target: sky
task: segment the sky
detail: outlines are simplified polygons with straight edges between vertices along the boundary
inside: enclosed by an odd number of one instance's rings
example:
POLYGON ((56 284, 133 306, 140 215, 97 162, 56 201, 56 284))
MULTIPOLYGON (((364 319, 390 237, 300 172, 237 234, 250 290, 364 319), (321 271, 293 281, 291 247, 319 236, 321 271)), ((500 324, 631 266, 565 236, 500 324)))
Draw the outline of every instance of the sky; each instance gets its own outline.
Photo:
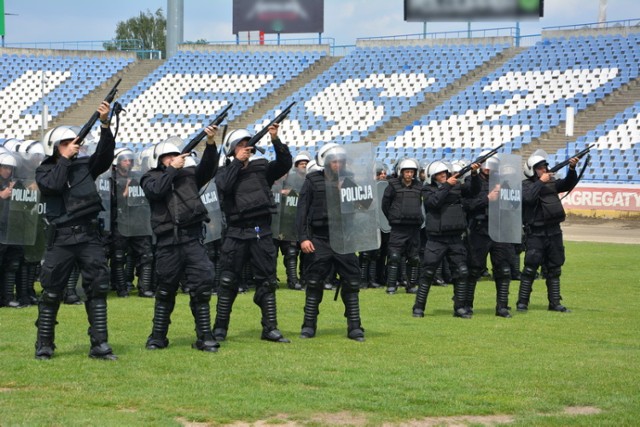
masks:
MULTIPOLYGON (((5 13, 16 14, 6 16, 6 28, 5 45, 10 46, 15 43, 78 41, 100 41, 114 39, 116 23, 139 15, 141 11, 155 11, 161 7, 166 14, 168 0, 111 0, 104 2, 81 0, 5 0, 5 13)), ((403 21, 403 0, 324 0, 325 5, 323 41, 333 43, 338 46, 356 44, 356 38, 423 33, 423 24, 403 21)), ((184 0, 184 41, 234 41, 236 36, 232 34, 232 0, 184 0)), ((523 21, 520 25, 522 35, 539 34, 543 27, 580 24, 598 22, 600 0, 545 0, 545 17, 535 21, 523 21)), ((640 19, 640 0, 607 0, 607 20, 640 19)), ((427 23, 427 32, 448 31, 467 31, 467 22, 427 23)), ((515 26, 514 22, 476 22, 471 25, 472 30, 515 26)), ((317 38, 318 34, 288 34, 285 38, 317 38)))

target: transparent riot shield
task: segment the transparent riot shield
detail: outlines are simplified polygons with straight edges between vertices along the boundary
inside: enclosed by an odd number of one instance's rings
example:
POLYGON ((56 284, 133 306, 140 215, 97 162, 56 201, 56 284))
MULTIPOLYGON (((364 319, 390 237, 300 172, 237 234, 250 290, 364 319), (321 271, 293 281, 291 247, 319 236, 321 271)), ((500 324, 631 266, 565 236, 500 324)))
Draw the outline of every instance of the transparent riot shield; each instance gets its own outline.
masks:
POLYGON ((283 183, 280 193, 280 204, 277 217, 279 222, 279 232, 277 236, 278 240, 293 242, 297 241, 296 220, 298 197, 304 181, 306 174, 294 168, 289 173, 283 183))
POLYGON ((115 186, 114 190, 117 207, 116 225, 120 234, 127 237, 142 236, 150 236, 152 232, 150 220, 150 206, 143 190, 140 184, 140 173, 132 170, 127 176, 122 176, 117 170, 115 173, 115 186))
POLYGON ((42 260, 46 247, 45 225, 44 221, 45 213, 45 205, 43 202, 39 202, 37 207, 38 215, 38 219, 36 225, 36 237, 34 243, 31 245, 24 245, 23 248, 25 261, 31 263, 39 262, 42 260))
POLYGON ((495 156, 497 161, 492 163, 489 182, 489 235, 495 242, 516 243, 521 243, 522 229, 522 165, 520 156, 509 154, 499 154, 495 156))
POLYGON ((0 156, 0 243, 10 245, 33 245, 36 240, 38 226, 40 219, 38 209, 40 198, 40 193, 35 180, 35 169, 31 163, 28 154, 20 153, 2 152, 0 156))
POLYGON ((112 171, 110 168, 109 170, 100 175, 96 180, 96 187, 104 210, 100 211, 98 215, 98 220, 99 220, 101 229, 105 232, 111 232, 111 179, 112 171))
POLYGON ((382 200, 384 192, 388 185, 388 181, 384 180, 380 180, 376 182, 377 200, 377 212, 378 224, 381 232, 388 233, 391 231, 391 227, 386 216, 382 210, 382 200))
POLYGON ((338 159, 326 158, 324 166, 329 224, 330 244, 333 250, 340 254, 346 254, 378 249, 381 243, 381 237, 378 225, 378 206, 375 176, 375 166, 374 153, 370 143, 359 143, 340 146, 341 151, 338 159))
POLYGON ((204 243, 212 242, 222 238, 223 219, 215 181, 216 180, 211 180, 201 191, 201 199, 207 210, 210 221, 206 225, 206 233, 204 243))
POLYGON ((275 181, 271 188, 275 205, 275 212, 272 216, 272 222, 271 227, 272 235, 274 239, 280 239, 280 214, 282 198, 282 194, 285 176, 275 181))

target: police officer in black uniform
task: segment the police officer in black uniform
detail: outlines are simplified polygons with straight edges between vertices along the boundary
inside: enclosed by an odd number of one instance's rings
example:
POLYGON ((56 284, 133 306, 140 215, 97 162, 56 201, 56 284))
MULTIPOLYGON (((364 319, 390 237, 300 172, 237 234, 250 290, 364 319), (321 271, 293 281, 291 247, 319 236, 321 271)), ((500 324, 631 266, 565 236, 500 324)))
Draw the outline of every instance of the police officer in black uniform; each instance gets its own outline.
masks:
POLYGON ((103 208, 96 188, 95 179, 102 173, 109 169, 114 155, 115 141, 108 122, 110 105, 104 100, 98 109, 101 125, 100 139, 94 154, 84 157, 77 142, 78 128, 63 126, 55 128, 46 135, 44 143, 49 155, 36 170, 36 180, 46 207, 49 240, 42 264, 41 281, 43 290, 38 308, 37 337, 35 355, 36 359, 51 359, 55 350, 54 335, 57 315, 63 292, 74 264, 78 263, 83 279, 83 287, 87 298, 85 306, 90 326, 89 331, 91 345, 89 356, 93 358, 112 360, 117 359, 108 342, 106 297, 109 289, 109 272, 102 239, 99 233, 97 215, 103 208))
POLYGON ((203 152, 201 162, 196 166, 185 166, 185 160, 191 153, 181 154, 180 150, 173 142, 165 141, 157 144, 148 158, 152 168, 141 177, 141 185, 150 204, 152 229, 156 237, 156 262, 157 284, 152 331, 146 342, 146 348, 150 350, 164 349, 170 344, 167 335, 181 276, 184 275, 190 298, 190 306, 195 322, 196 340, 192 347, 205 352, 216 352, 219 347, 211 332, 210 302, 213 288, 214 269, 202 241, 204 237, 204 222, 209 220, 206 209, 200 198, 199 190, 212 179, 218 168, 218 153, 214 139, 218 127, 210 126, 204 129, 207 135, 206 147, 203 152))
POLYGON ((407 292, 411 293, 413 289, 417 287, 420 262, 419 254, 420 248, 420 228, 424 220, 422 209, 422 199, 421 195, 422 185, 416 176, 419 168, 418 162, 414 159, 402 159, 397 166, 397 177, 389 179, 389 183, 384 192, 382 203, 382 209, 391 226, 391 231, 388 246, 387 279, 387 293, 392 294, 396 292, 398 278, 400 269, 404 268, 403 255, 406 259, 410 270, 407 292))
POLYGON ((301 330, 301 338, 313 338, 316 334, 319 306, 323 298, 323 281, 332 266, 341 279, 341 295, 345 308, 345 316, 347 320, 347 337, 356 341, 365 341, 364 329, 361 324, 359 304, 360 270, 358 259, 355 254, 338 254, 331 248, 329 238, 329 221, 327 203, 327 185, 332 186, 338 192, 339 177, 346 164, 346 154, 343 148, 334 143, 327 143, 318 151, 316 160, 318 165, 324 167, 324 170, 308 173, 299 196, 296 223, 301 249, 305 254, 305 268, 304 275, 307 287, 304 310, 304 318, 301 330))
POLYGON ((468 261, 469 265, 469 279, 466 292, 465 307, 469 313, 473 313, 473 307, 476 285, 486 268, 487 255, 490 255, 496 290, 496 316, 507 318, 511 317, 508 306, 508 299, 511 276, 511 261, 515 254, 514 244, 493 241, 489 235, 489 219, 488 214, 489 202, 497 199, 499 190, 495 188, 489 188, 489 175, 499 163, 493 159, 489 159, 481 166, 479 174, 481 185, 480 192, 473 197, 465 199, 464 204, 469 220, 469 233, 468 237, 469 249, 468 261))
MULTIPOLYGON (((118 224, 118 215, 124 215, 123 210, 129 209, 128 217, 124 221, 148 221, 148 206, 137 210, 137 216, 135 208, 128 208, 129 200, 146 197, 140 192, 140 173, 132 170, 134 163, 134 153, 130 149, 122 148, 116 150, 113 165, 111 184, 111 262, 112 281, 115 286, 118 296, 125 297, 129 295, 125 265, 129 264, 135 264, 138 274, 138 296, 150 298, 154 296, 152 289, 153 263, 153 253, 151 235, 123 235, 118 224)), ((137 228, 129 225, 131 229, 137 228)), ((138 229, 144 229, 141 225, 138 229)))
POLYGON ((526 236, 526 246, 523 272, 522 270, 517 306, 517 311, 527 312, 533 284, 538 267, 542 265, 547 270, 545 275, 549 304, 547 310, 561 312, 570 312, 567 308, 561 304, 560 283, 561 268, 565 261, 565 256, 562 232, 560 225, 565 219, 566 215, 560 199, 558 193, 571 191, 578 182, 578 177, 575 169, 579 159, 571 158, 569 162, 569 169, 564 179, 556 179, 553 173, 549 172, 545 152, 536 150, 527 160, 524 170, 527 177, 522 183, 523 211, 523 220, 526 236))
POLYGON ((462 197, 473 197, 480 189, 480 182, 476 172, 480 165, 475 162, 472 166, 471 179, 463 184, 459 183, 457 174, 451 175, 451 166, 443 161, 434 161, 426 169, 426 182, 423 188, 423 201, 426 213, 426 225, 427 241, 423 263, 423 268, 413 310, 413 317, 423 317, 430 286, 436 273, 436 269, 445 256, 454 273, 454 317, 471 318, 471 314, 465 306, 466 290, 468 277, 467 256, 467 251, 461 237, 466 231, 467 223, 462 204, 462 197))
POLYGON ((261 339, 273 342, 289 343, 278 329, 275 292, 277 287, 276 266, 276 251, 271 230, 272 215, 275 211, 275 204, 271 188, 274 182, 286 174, 292 168, 292 157, 287 146, 278 137, 278 124, 272 124, 268 131, 275 150, 275 160, 269 161, 264 158, 251 158, 256 149, 247 145, 253 134, 245 129, 237 129, 227 135, 223 148, 230 161, 220 172, 216 178, 216 183, 226 221, 227 227, 222 248, 220 283, 218 293, 217 310, 213 333, 216 339, 221 341, 226 339, 233 304, 237 295, 239 282, 245 263, 251 263, 256 286, 253 302, 261 308, 262 316, 262 330, 261 339))

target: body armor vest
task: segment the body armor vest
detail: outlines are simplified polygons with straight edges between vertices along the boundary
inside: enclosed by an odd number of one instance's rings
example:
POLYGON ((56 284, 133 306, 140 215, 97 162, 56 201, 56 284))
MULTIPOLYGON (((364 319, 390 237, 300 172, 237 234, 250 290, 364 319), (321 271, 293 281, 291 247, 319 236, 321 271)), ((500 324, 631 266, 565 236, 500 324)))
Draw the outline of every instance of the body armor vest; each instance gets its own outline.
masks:
POLYGON ((317 171, 306 175, 313 185, 314 192, 309 214, 309 220, 312 227, 328 227, 328 216, 325 177, 323 171, 317 171))
MULTIPOLYGON (((200 222, 209 220, 206 209, 201 200, 196 183, 195 170, 194 166, 179 169, 177 174, 173 181, 173 188, 171 192, 165 196, 164 201, 160 203, 154 202, 151 207, 151 223, 153 231, 157 235, 164 233, 171 230, 175 227, 180 228, 185 228, 189 226, 200 222)), ((153 176, 161 175, 163 173, 160 169, 148 172, 153 176)))
POLYGON ((540 191, 538 203, 535 206, 530 215, 525 218, 525 223, 531 225, 538 226, 558 224, 564 221, 566 217, 565 212, 555 186, 555 182, 549 182, 544 185, 540 191))
POLYGON ((466 218, 461 201, 461 185, 458 184, 451 188, 439 210, 427 209, 426 222, 426 230, 427 234, 454 234, 461 233, 466 230, 467 224, 466 218))
POLYGON ((257 159, 249 163, 247 167, 240 170, 235 184, 233 188, 233 197, 225 199, 223 209, 231 226, 238 222, 264 216, 269 216, 276 211, 276 206, 271 189, 266 179, 266 171, 268 163, 267 159, 257 159))
MULTIPOLYGON (((88 167, 89 157, 74 160, 68 167, 67 185, 61 196, 43 194, 43 203, 47 205, 46 216, 49 221, 58 224, 64 224, 90 214, 96 214, 103 209, 100 196, 97 191, 95 182, 88 167)), ((52 168, 55 166, 52 162, 49 166, 52 168)))
POLYGON ((391 225, 421 225, 423 221, 421 190, 420 185, 414 180, 409 187, 404 185, 399 178, 392 178, 389 182, 396 194, 389 208, 389 216, 388 220, 391 225))

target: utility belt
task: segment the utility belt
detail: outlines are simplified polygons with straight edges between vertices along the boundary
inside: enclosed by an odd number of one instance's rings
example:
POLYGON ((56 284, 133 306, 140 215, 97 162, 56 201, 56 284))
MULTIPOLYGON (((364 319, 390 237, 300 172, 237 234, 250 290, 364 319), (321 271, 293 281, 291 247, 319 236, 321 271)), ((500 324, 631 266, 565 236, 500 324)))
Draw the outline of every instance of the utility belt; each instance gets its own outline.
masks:
POLYGON ((79 234, 88 234, 97 233, 100 229, 98 219, 92 219, 89 223, 74 225, 66 225, 60 226, 52 222, 46 224, 45 231, 45 235, 48 249, 52 248, 57 237, 60 236, 67 236, 79 234))

